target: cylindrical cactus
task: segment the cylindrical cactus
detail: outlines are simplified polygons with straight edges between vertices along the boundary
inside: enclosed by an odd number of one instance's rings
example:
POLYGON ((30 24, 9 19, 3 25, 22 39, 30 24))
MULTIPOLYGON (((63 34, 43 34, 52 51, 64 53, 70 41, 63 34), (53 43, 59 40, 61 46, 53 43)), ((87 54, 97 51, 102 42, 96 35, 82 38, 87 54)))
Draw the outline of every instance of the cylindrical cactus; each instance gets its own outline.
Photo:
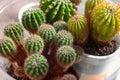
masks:
POLYGON ((76 5, 79 5, 81 2, 81 0, 69 0, 76 5))
POLYGON ((33 33, 37 33, 38 29, 40 26, 41 25, 44 23, 45 23, 45 16, 42 10, 34 8, 32 8, 27 10, 23 13, 22 18, 22 23, 25 28, 29 31, 33 33))
POLYGON ((30 78, 34 80, 35 78, 35 80, 39 80, 43 79, 46 75, 48 71, 49 66, 48 65, 47 59, 43 56, 38 54, 34 54, 30 56, 25 60, 24 68, 25 72, 29 77, 30 78))
POLYGON ((56 42, 58 46, 69 45, 70 47, 73 43, 73 37, 71 33, 67 31, 63 30, 59 31, 56 35, 56 42))
POLYGON ((44 24, 40 26, 38 33, 44 40, 45 42, 49 42, 50 41, 55 37, 56 33, 56 32, 53 26, 52 26, 48 24, 44 24))
POLYGON ((94 8, 94 7, 103 2, 105 1, 103 0, 87 0, 85 6, 85 15, 89 23, 90 23, 91 14, 94 8))
POLYGON ((56 32, 58 32, 62 30, 68 30, 68 26, 66 22, 64 21, 56 21, 55 23, 54 21, 53 27, 55 28, 56 32))
POLYGON ((105 2, 103 3, 102 3, 96 6, 93 11, 91 16, 92 30, 92 35, 95 41, 99 42, 98 43, 100 42, 100 44, 103 43, 103 44, 107 42, 109 42, 114 39, 119 32, 120 30, 120 7, 116 5, 108 3, 109 2, 105 2))
POLYGON ((23 40, 23 32, 22 25, 21 25, 17 22, 13 22, 15 23, 11 23, 5 26, 4 30, 4 34, 9 37, 13 39, 15 42, 19 44, 20 41, 23 40))
POLYGON ((86 41, 88 37, 89 31, 89 30, 87 26, 87 21, 85 17, 79 14, 78 14, 76 15, 75 15, 68 20, 68 27, 69 31, 73 34, 76 42, 80 44, 84 44, 86 41))
POLYGON ((72 4, 73 3, 68 0, 40 0, 40 5, 41 9, 45 12, 47 20, 47 22, 52 22, 60 20, 68 21, 69 18, 73 15, 74 15, 74 13, 76 10, 75 6, 72 4))
POLYGON ((25 43, 25 47, 29 54, 31 55, 32 54, 41 53, 44 47, 44 43, 42 38, 40 36, 33 34, 35 35, 31 35, 26 39, 25 43))

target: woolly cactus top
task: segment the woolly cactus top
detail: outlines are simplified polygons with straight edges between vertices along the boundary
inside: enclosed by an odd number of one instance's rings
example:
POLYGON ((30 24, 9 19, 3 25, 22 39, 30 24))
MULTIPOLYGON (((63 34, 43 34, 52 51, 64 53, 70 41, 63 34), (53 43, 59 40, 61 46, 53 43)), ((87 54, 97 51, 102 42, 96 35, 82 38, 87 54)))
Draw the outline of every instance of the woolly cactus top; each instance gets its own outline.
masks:
POLYGON ((41 77, 45 76, 48 70, 48 64, 47 59, 43 56, 38 54, 34 54, 30 56, 25 60, 24 69, 26 73, 29 77, 34 79, 35 78, 41 77))
POLYGON ((56 32, 53 26, 52 26, 48 24, 44 24, 40 26, 38 33, 44 40, 45 42, 49 42, 50 41, 55 37, 56 33, 56 32))
POLYGON ((4 30, 4 34, 9 37, 10 37, 15 41, 19 41, 23 39, 23 32, 22 25, 21 25, 17 22, 13 22, 15 23, 11 23, 5 26, 4 30))
POLYGON ((40 36, 36 35, 31 35, 26 39, 25 43, 25 47, 30 54, 41 53, 44 47, 44 43, 42 38, 40 36))
POLYGON ((70 32, 63 30, 59 31, 56 35, 56 42, 58 46, 66 45, 70 45, 70 47, 73 43, 73 37, 70 32))
POLYGON ((0 55, 6 57, 11 55, 12 53, 12 52, 16 50, 16 48, 13 41, 11 41, 13 40, 8 37, 4 37, 3 39, 0 39, 0 55))
POLYGON ((76 55, 75 51, 72 47, 68 46, 62 46, 58 49, 57 54, 57 58, 60 64, 62 64, 64 67, 64 65, 68 65, 74 62, 76 57, 76 55))

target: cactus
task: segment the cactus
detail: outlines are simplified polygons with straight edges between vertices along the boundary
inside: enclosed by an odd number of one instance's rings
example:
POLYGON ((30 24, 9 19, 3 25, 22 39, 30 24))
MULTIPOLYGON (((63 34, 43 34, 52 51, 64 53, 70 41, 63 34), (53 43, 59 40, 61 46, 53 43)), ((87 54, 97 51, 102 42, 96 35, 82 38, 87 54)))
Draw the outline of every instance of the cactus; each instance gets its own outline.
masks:
POLYGON ((73 37, 70 32, 63 30, 59 31, 56 35, 56 42, 59 47, 65 45, 69 45, 70 47, 73 43, 73 37))
POLYGON ((34 8, 30 9, 29 9, 24 12, 22 16, 22 23, 25 28, 32 33, 37 33, 38 29, 40 26, 41 25, 44 23, 45 23, 45 16, 42 10, 34 8))
POLYGON ((41 53, 44 47, 44 43, 42 38, 40 36, 36 35, 31 35, 26 39, 25 43, 25 47, 29 54, 32 54, 41 53))
POLYGON ((53 25, 57 33, 58 32, 62 30, 66 30, 67 31, 68 30, 68 26, 66 22, 64 21, 56 21, 56 23, 55 21, 53 25))
POLYGON ((58 49, 57 54, 57 59, 61 66, 65 66, 73 64, 75 60, 76 56, 75 50, 71 47, 69 46, 62 46, 58 49))
POLYGON ((81 3, 81 0, 69 0, 76 5, 77 5, 81 3))
POLYGON ((40 26, 38 33, 44 40, 45 42, 49 42, 50 41, 55 37, 56 33, 56 32, 53 26, 52 26, 48 24, 44 24, 40 26))
POLYGON ((48 64, 47 59, 43 56, 38 54, 34 54, 30 56, 25 60, 24 68, 25 72, 31 79, 34 79, 37 80, 35 79, 40 80, 45 77, 48 71, 48 64))
POLYGON ((91 16, 92 30, 92 35, 95 41, 96 41, 101 44, 101 43, 105 44, 103 43, 107 43, 114 39, 119 32, 120 30, 120 7, 116 5, 108 3, 109 2, 104 2, 104 3, 97 5, 94 9, 91 16))
POLYGON ((94 7, 103 2, 105 1, 103 0, 87 0, 85 6, 85 15, 89 23, 90 23, 91 14, 94 8, 94 7))
POLYGON ((46 22, 51 22, 49 23, 60 20, 68 21, 69 18, 73 15, 74 15, 74 13, 76 10, 75 6, 72 4, 73 3, 68 0, 40 0, 40 6, 43 11, 44 12, 45 12, 46 17, 48 21, 46 22))
MULTIPOLYGON (((65 74, 60 80, 77 80, 77 78, 75 76, 71 74, 65 74)), ((59 79, 58 80, 59 80, 59 79)))
POLYGON ((77 14, 75 15, 68 20, 68 28, 70 32, 74 35, 75 39, 75 41, 76 41, 81 44, 84 44, 86 41, 88 37, 89 31, 87 25, 87 21, 85 17, 79 14, 77 14))
POLYGON ((9 37, 13 39, 14 41, 18 43, 22 40, 23 40, 23 32, 22 25, 21 25, 17 22, 13 22, 15 23, 11 23, 5 26, 4 30, 4 34, 9 37))

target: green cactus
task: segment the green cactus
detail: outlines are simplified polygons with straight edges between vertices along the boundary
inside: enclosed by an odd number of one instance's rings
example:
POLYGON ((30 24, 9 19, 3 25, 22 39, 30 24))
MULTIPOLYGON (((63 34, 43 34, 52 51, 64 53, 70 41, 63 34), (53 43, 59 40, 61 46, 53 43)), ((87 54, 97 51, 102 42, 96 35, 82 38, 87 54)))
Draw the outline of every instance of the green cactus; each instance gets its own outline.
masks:
POLYGON ((69 0, 76 5, 79 5, 81 2, 81 0, 69 0))
POLYGON ((56 32, 58 32, 62 30, 66 30, 67 31, 68 30, 68 26, 66 22, 64 21, 56 21, 55 23, 54 21, 53 27, 55 28, 56 32))
POLYGON ((14 41, 19 43, 22 39, 23 41, 23 32, 22 25, 21 25, 17 22, 13 22, 15 23, 11 23, 5 26, 4 30, 4 34, 9 37, 13 39, 14 41))
POLYGON ((53 26, 52 26, 48 24, 44 24, 40 26, 38 33, 44 40, 45 42, 49 42, 50 41, 55 37, 56 33, 56 32, 53 26))
POLYGON ((38 54, 34 54, 30 56, 25 60, 24 68, 25 72, 31 79, 35 79, 40 80, 45 77, 48 71, 48 66, 49 68, 47 60, 44 56, 38 54))
POLYGON ((35 8, 31 8, 33 9, 29 9, 24 12, 22 16, 22 23, 25 28, 29 31, 33 33, 37 33, 38 29, 40 26, 41 25, 44 23, 45 23, 45 16, 42 10, 35 8))
POLYGON ((73 37, 70 32, 63 30, 59 31, 56 35, 56 42, 58 46, 69 45, 70 47, 73 43, 73 37))
POLYGON ((85 43, 88 37, 89 31, 87 25, 87 21, 85 17, 79 14, 77 14, 75 15, 68 20, 68 30, 74 35, 75 41, 76 41, 81 44, 85 43))
POLYGON ((68 21, 69 18, 73 15, 74 15, 74 13, 76 10, 75 6, 72 4, 73 3, 68 0, 40 0, 40 5, 41 9, 45 12, 47 20, 47 22, 52 22, 60 20, 68 21))
POLYGON ((99 4, 105 1, 103 0, 87 0, 85 6, 85 15, 88 20, 88 22, 90 22, 91 14, 94 8, 95 7, 99 4))
POLYGON ((97 5, 94 9, 91 16, 92 30, 92 35, 95 41, 102 43, 106 43, 109 42, 114 39, 119 32, 120 30, 120 7, 116 5, 113 4, 113 5, 107 2, 104 2, 104 3, 97 5))
POLYGON ((44 43, 42 38, 40 36, 33 34, 35 35, 31 35, 26 39, 25 43, 25 47, 29 54, 32 54, 41 53, 44 47, 44 43))
POLYGON ((73 64, 75 60, 76 56, 75 50, 71 47, 69 46, 62 46, 58 49, 57 54, 57 59, 59 63, 63 66, 65 66, 73 64))

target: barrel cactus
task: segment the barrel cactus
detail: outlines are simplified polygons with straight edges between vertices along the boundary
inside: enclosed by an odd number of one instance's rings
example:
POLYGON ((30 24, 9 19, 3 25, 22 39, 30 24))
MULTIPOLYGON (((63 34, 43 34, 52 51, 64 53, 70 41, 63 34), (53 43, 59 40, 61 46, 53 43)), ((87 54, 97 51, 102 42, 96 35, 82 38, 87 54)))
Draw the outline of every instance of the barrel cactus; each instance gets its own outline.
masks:
POLYGON ((68 21, 69 18, 73 15, 74 15, 74 13, 76 10, 75 6, 72 4, 73 3, 68 0, 40 0, 40 6, 43 11, 44 11, 46 16, 47 22, 51 22, 49 23, 60 20, 68 21))
POLYGON ((108 3, 109 2, 104 2, 104 3, 97 5, 94 9, 91 16, 92 30, 92 35, 95 41, 99 42, 98 43, 100 42, 101 45, 101 43, 105 43, 109 42, 114 39, 117 34, 119 33, 120 29, 120 7, 116 5, 108 3))
POLYGON ((41 53, 44 47, 44 43, 42 38, 40 36, 36 35, 31 35, 26 39, 25 43, 25 47, 29 54, 32 54, 41 53))
POLYGON ((45 23, 45 16, 42 10, 36 8, 32 8, 27 10, 23 13, 22 18, 22 23, 25 28, 32 33, 37 33, 38 29, 40 26, 41 25, 44 23, 45 23))
POLYGON ((80 4, 81 0, 69 0, 76 5, 80 4))
POLYGON ((44 24, 40 26, 38 33, 44 40, 45 42, 49 42, 50 41, 55 37, 56 33, 56 32, 53 26, 52 26, 48 24, 44 24))
POLYGON ((56 32, 58 32, 62 30, 68 30, 68 26, 66 22, 64 21, 56 21, 55 23, 54 21, 53 27, 55 28, 56 32))
POLYGON ((58 49, 57 54, 57 59, 61 66, 67 66, 73 64, 75 60, 76 56, 75 50, 71 47, 69 46, 62 46, 58 49))
POLYGON ((4 30, 4 34, 9 37, 13 39, 14 41, 18 43, 22 40, 23 40, 23 32, 22 25, 21 25, 17 22, 13 22, 15 23, 11 23, 5 26, 4 30))
POLYGON ((76 42, 80 44, 84 44, 86 41, 88 37, 89 31, 87 25, 87 21, 85 17, 79 14, 77 14, 75 15, 68 20, 68 27, 69 31, 73 34, 76 42))
POLYGON ((70 47, 73 43, 73 37, 71 33, 67 31, 63 30, 59 31, 56 35, 56 42, 58 46, 69 45, 70 47))
POLYGON ((94 8, 94 7, 103 2, 105 1, 103 0, 87 0, 85 6, 85 15, 88 20, 88 22, 90 22, 91 14, 94 8))
POLYGON ((49 68, 47 60, 44 56, 38 54, 34 54, 30 56, 25 60, 24 68, 25 72, 30 78, 34 80, 35 79, 36 80, 40 80, 45 77, 48 71, 48 66, 49 68))

